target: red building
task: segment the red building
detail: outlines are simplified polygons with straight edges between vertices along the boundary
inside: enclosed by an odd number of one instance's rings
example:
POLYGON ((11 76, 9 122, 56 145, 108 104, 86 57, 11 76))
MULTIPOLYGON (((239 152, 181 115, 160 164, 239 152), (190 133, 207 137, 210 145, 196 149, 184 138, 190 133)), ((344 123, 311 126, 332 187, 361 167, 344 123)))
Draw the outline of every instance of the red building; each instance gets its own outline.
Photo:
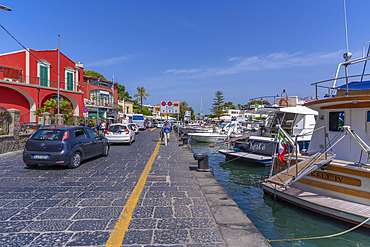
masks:
POLYGON ((122 106, 118 104, 118 83, 106 80, 99 79, 91 76, 84 75, 83 83, 84 99, 85 106, 88 110, 88 115, 91 117, 110 118, 117 119, 119 118, 118 113, 122 111, 122 106), (99 115, 96 113, 99 112, 99 115))
MULTIPOLYGON (((32 113, 43 105, 46 101, 53 97, 57 98, 58 78, 58 50, 45 50, 37 51, 31 49, 1 54, 0 55, 0 106, 7 108, 14 108, 21 111, 21 122, 36 122, 36 116, 32 113)), ((75 115, 82 115, 84 106, 83 71, 83 65, 72 61, 62 53, 60 53, 59 66, 60 95, 71 103, 75 115)))

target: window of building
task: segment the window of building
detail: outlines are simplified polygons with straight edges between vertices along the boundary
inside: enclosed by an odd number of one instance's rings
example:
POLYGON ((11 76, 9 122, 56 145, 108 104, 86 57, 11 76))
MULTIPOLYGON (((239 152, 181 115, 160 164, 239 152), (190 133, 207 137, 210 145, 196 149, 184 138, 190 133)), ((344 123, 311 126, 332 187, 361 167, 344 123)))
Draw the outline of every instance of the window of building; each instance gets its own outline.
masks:
POLYGON ((39 74, 40 80, 40 86, 48 87, 48 68, 46 66, 40 65, 39 68, 40 76, 39 74))
POLYGON ((52 64, 47 61, 48 60, 42 59, 37 62, 38 63, 37 68, 38 68, 37 72, 37 76, 39 79, 39 84, 40 86, 49 87, 50 76, 50 72, 49 69, 51 65, 52 64))
POLYGON ((90 99, 92 99, 94 103, 96 103, 102 106, 113 106, 114 102, 114 98, 113 94, 107 91, 102 92, 102 90, 94 90, 90 91, 90 99))
POLYGON ((329 131, 340 131, 343 129, 344 123, 344 112, 329 112, 329 131))
POLYGON ((69 72, 66 73, 67 77, 66 75, 67 85, 67 90, 73 91, 73 73, 69 72))

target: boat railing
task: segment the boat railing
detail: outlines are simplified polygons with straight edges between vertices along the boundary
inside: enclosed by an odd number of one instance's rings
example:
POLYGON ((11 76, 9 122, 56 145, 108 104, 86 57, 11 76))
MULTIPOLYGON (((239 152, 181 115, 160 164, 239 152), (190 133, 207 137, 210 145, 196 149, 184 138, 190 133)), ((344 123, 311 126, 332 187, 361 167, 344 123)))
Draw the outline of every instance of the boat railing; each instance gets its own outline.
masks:
MULTIPOLYGON (((271 175, 267 181, 284 187, 285 188, 295 182, 299 180, 322 166, 327 164, 333 160, 337 156, 332 151, 332 147, 341 141, 345 136, 345 128, 344 128, 336 134, 328 143, 325 140, 325 145, 323 149, 311 156, 299 162, 296 154, 296 161, 294 165, 290 167, 290 161, 289 157, 287 162, 288 166, 285 170, 281 171, 274 175, 271 175), (331 150, 331 154, 327 153, 331 150)), ((324 134, 326 131, 324 128, 324 134)), ((290 140, 287 137, 286 140, 290 140)))
MULTIPOLYGON (((300 155, 299 146, 297 140, 297 138, 298 136, 295 137, 295 140, 283 129, 281 125, 277 125, 278 133, 279 131, 283 134, 285 141, 286 139, 291 146, 292 146, 294 151, 293 154, 300 155)), ((278 136, 279 135, 275 136, 278 137, 278 136)))
POLYGON ((334 78, 326 80, 313 83, 310 85, 315 87, 315 99, 317 100, 319 99, 318 94, 318 89, 320 88, 324 88, 328 90, 327 94, 325 94, 329 97, 333 97, 335 90, 337 90, 337 87, 330 86, 318 85, 321 84, 330 82, 334 82, 338 80, 344 80, 348 78, 352 78, 361 77, 370 76, 370 74, 362 74, 360 75, 353 75, 351 76, 334 78))

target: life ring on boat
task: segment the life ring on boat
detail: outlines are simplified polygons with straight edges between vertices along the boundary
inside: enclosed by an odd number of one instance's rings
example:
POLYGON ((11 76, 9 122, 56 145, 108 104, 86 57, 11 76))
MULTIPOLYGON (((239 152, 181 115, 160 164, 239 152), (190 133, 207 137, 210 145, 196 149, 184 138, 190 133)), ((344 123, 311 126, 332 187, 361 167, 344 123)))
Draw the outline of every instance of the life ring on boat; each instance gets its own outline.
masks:
POLYGON ((286 107, 289 107, 289 101, 288 100, 284 98, 285 99, 281 99, 279 102, 279 106, 283 106, 282 103, 283 101, 286 102, 286 107))
POLYGON ((204 127, 204 123, 200 123, 200 127, 204 127))

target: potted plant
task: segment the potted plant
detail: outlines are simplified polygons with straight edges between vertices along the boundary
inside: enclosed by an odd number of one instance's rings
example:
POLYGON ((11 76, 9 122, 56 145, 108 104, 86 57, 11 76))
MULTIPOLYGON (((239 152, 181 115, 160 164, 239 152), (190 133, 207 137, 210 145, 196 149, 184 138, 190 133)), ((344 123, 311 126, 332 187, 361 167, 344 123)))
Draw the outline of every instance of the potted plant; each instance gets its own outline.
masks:
POLYGON ((96 98, 96 96, 94 96, 92 97, 91 98, 92 101, 91 104, 94 105, 96 98))

